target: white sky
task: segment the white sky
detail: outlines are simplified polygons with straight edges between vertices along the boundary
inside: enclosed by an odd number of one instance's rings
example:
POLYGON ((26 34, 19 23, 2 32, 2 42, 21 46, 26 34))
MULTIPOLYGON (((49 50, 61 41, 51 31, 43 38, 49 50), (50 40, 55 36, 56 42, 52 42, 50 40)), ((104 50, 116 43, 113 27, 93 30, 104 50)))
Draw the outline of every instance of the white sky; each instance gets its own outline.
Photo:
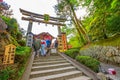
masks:
MULTIPOLYGON (((11 8, 9 9, 13 9, 13 15, 14 13, 13 17, 16 18, 20 26, 21 27, 25 29, 27 32, 28 25, 28 21, 22 20, 21 19, 22 15, 19 10, 19 8, 29 11, 40 14, 48 14, 53 17, 56 17, 56 15, 53 7, 56 3, 57 5, 57 0, 3 0, 10 5, 11 5, 11 8)), ((54 25, 54 27, 51 27, 53 26, 48 24, 46 27, 46 25, 41 23, 42 24, 38 25, 39 24, 34 22, 33 24, 32 31, 34 34, 38 34, 42 32, 48 32, 55 37, 57 37, 58 33, 57 26, 54 25)), ((85 10, 83 9, 77 12, 78 17, 85 15, 85 10)))

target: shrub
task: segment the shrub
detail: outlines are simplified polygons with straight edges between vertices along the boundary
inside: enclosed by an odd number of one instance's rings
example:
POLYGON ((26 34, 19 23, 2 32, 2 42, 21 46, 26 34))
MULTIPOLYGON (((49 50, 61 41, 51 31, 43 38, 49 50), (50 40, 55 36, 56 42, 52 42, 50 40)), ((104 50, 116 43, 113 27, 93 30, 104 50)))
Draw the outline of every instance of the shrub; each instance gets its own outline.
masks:
POLYGON ((22 61, 22 63, 26 62, 26 61, 30 55, 31 49, 32 48, 27 47, 23 47, 19 46, 16 48, 16 52, 15 61, 21 63, 22 61))
POLYGON ((16 38, 18 39, 16 40, 21 40, 22 38, 22 33, 21 32, 17 32, 16 38))
POLYGON ((100 65, 99 61, 98 61, 95 59, 91 57, 87 56, 77 56, 76 59, 77 61, 83 64, 91 69, 96 72, 100 71, 99 70, 99 65, 100 65))
POLYGON ((24 40, 19 40, 18 43, 20 46, 25 46, 26 45, 26 41, 24 40))
POLYGON ((10 43, 11 43, 16 46, 19 46, 18 42, 16 41, 14 37, 10 36, 10 43))
POLYGON ((12 75, 10 74, 14 74, 14 70, 9 67, 6 67, 6 68, 0 71, 0 80, 6 80, 10 79, 12 75))
POLYGON ((69 56, 74 59, 75 59, 75 58, 79 53, 79 49, 70 49, 66 51, 65 50, 65 54, 69 56))
POLYGON ((25 69, 25 66, 28 59, 31 54, 31 48, 30 47, 26 47, 18 46, 16 49, 15 62, 16 63, 20 64, 18 66, 18 70, 16 74, 16 79, 19 80, 19 79, 22 75, 25 69))

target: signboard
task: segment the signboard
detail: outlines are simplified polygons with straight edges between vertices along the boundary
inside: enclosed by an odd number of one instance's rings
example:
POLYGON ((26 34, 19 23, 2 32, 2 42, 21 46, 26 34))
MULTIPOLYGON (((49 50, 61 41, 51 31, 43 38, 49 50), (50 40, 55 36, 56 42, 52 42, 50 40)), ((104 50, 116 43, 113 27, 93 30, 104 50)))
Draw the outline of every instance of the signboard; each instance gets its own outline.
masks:
POLYGON ((67 49, 67 42, 66 33, 62 33, 62 41, 63 47, 63 51, 66 51, 67 49))
POLYGON ((67 46, 67 42, 66 33, 61 33, 61 35, 58 35, 58 50, 61 52, 63 52, 67 50, 68 49, 67 46))
POLYGON ((27 37, 27 39, 26 46, 31 47, 32 47, 33 39, 33 34, 29 33, 27 37))
POLYGON ((16 46, 15 46, 12 44, 5 46, 5 51, 3 60, 3 64, 13 64, 14 62, 15 54, 16 46))
POLYGON ((44 21, 48 22, 50 18, 48 14, 44 14, 44 21))

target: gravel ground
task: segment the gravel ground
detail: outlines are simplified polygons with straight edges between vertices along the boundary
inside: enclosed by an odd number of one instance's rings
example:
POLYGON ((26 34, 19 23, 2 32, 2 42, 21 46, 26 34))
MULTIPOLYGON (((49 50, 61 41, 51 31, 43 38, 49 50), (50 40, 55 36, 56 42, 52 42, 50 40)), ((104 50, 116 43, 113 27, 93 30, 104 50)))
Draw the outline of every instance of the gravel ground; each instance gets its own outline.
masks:
POLYGON ((105 70, 106 71, 108 71, 109 68, 114 68, 116 72, 116 75, 114 76, 112 75, 110 76, 116 78, 112 80, 120 80, 120 67, 113 65, 109 64, 101 63, 101 68, 105 70))

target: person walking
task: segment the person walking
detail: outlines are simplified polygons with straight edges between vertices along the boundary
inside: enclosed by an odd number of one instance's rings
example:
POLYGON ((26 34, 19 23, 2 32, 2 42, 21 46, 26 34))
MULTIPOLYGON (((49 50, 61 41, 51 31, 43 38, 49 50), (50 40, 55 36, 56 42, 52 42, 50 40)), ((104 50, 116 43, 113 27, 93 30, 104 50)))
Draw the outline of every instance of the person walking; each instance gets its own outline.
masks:
POLYGON ((46 45, 47 48, 46 51, 47 49, 46 54, 48 54, 49 53, 51 44, 51 40, 47 39, 46 38, 46 43, 47 47, 46 45))
POLYGON ((41 47, 40 42, 41 42, 40 39, 36 39, 34 35, 33 38, 33 48, 35 52, 35 58, 38 54, 38 51, 40 48, 41 47))
POLYGON ((49 48, 51 44, 51 40, 47 39, 46 38, 46 42, 47 48, 49 48))
POLYGON ((41 54, 42 56, 46 56, 46 42, 43 37, 41 40, 41 54))
POLYGON ((57 50, 58 46, 58 41, 56 37, 56 40, 54 42, 54 46, 57 50))

